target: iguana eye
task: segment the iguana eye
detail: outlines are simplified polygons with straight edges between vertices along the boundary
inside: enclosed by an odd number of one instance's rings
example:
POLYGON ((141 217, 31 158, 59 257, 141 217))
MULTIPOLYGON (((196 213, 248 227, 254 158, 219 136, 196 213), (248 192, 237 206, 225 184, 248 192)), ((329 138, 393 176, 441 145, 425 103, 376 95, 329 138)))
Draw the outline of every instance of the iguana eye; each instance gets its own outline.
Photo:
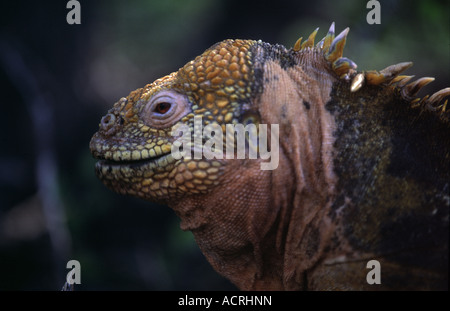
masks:
POLYGON ((149 126, 157 128, 166 128, 171 126, 177 122, 183 116, 190 112, 190 105, 187 96, 176 92, 172 90, 163 90, 154 95, 147 103, 141 113, 142 120, 149 126))
POLYGON ((164 114, 168 112, 171 107, 171 104, 166 102, 160 102, 162 103, 158 103, 154 109, 154 112, 161 114, 164 114))

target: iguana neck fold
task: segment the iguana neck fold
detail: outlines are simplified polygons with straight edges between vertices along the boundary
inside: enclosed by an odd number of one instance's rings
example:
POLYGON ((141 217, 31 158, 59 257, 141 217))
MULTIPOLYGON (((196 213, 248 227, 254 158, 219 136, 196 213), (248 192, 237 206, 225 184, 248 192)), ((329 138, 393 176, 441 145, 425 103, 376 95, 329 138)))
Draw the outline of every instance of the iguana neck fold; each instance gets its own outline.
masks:
POLYGON ((330 99, 331 87, 338 79, 321 53, 314 49, 306 49, 293 57, 294 62, 289 66, 282 66, 279 59, 269 59, 260 64, 264 69, 264 90, 260 98, 259 109, 263 122, 280 124, 280 151, 285 157, 280 157, 280 161, 285 161, 288 168, 273 171, 274 189, 273 198, 283 197, 282 202, 273 202, 279 209, 285 236, 283 238, 279 229, 278 244, 284 245, 285 260, 284 283, 285 289, 294 289, 302 282, 305 271, 312 268, 320 259, 333 229, 331 222, 327 217, 328 211, 333 201, 336 178, 333 171, 334 118, 325 106, 330 99), (287 180, 292 180, 291 188, 285 186, 287 180))

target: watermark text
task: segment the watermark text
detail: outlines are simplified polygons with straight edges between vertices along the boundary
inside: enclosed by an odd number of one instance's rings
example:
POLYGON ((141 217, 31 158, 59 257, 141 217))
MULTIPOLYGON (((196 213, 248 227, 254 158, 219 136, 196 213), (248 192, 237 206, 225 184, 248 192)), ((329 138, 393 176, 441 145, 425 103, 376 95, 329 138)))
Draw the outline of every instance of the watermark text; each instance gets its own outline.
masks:
POLYGON ((81 6, 79 2, 75 0, 71 0, 67 2, 66 7, 66 8, 71 10, 66 14, 66 20, 69 25, 76 24, 81 24, 81 6))
POLYGON ((376 24, 381 24, 381 6, 379 1, 375 0, 371 0, 367 2, 366 7, 366 8, 371 10, 367 13, 366 19, 367 23, 371 25, 376 24))
POLYGON ((242 159, 255 159, 270 160, 261 162, 261 170, 273 170, 277 168, 279 163, 279 124, 270 124, 270 132, 267 124, 259 124, 258 126, 252 123, 246 125, 240 124, 225 124, 225 132, 220 125, 216 123, 203 126, 202 116, 194 116, 194 128, 193 135, 191 135, 191 128, 186 124, 180 124, 174 127, 172 131, 172 136, 179 137, 172 145, 172 155, 175 159, 179 159, 183 158, 188 159, 201 159, 204 157, 207 159, 242 159), (267 148, 270 142, 270 150, 267 148))

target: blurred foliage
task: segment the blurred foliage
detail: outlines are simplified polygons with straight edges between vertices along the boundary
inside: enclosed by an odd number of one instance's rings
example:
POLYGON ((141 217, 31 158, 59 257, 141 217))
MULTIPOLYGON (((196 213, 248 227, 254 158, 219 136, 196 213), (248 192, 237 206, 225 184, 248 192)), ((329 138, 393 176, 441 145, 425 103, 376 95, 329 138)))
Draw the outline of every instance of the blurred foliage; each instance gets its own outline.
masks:
POLYGON ((341 1, 238 0, 218 1, 203 0, 133 1, 81 1, 82 25, 67 25, 65 2, 3 1, 0 8, 0 57, 0 76, 3 116, 0 133, 0 290, 59 290, 65 282, 66 262, 71 259, 79 260, 82 268, 82 284, 75 288, 82 290, 189 290, 234 289, 233 285, 215 273, 198 249, 191 233, 180 231, 177 216, 166 207, 119 195, 107 190, 95 177, 93 167, 95 162, 91 157, 88 148, 90 138, 97 129, 100 118, 115 101, 129 92, 179 68, 214 43, 227 38, 258 39, 291 47, 299 36, 308 36, 316 27, 320 27, 318 37, 324 36, 331 22, 335 20, 337 33, 350 26, 345 55, 355 61, 361 70, 380 69, 400 61, 412 61, 416 64, 407 72, 419 76, 435 76, 437 80, 425 89, 429 93, 449 85, 450 40, 449 1, 381 1, 381 25, 368 25, 366 21, 366 2, 361 0, 341 1), (51 185, 51 191, 41 186, 39 168, 47 168, 39 159, 48 154, 56 170, 44 184, 51 185), (55 199, 55 206, 61 210, 61 218, 55 221, 44 209, 48 197, 55 199), (58 231, 49 230, 49 222, 68 234, 58 242, 58 231), (47 130, 44 138, 37 129, 43 121, 47 130), (34 101, 38 96, 40 105, 34 101))

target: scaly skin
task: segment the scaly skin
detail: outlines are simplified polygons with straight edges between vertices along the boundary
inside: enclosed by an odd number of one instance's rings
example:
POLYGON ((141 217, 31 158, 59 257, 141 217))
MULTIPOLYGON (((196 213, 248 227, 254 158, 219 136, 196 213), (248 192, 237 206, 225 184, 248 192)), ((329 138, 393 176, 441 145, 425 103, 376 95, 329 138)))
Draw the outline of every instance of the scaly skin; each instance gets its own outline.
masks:
POLYGON ((398 75, 411 63, 396 64, 381 71, 357 72, 354 62, 342 56, 348 29, 334 37, 334 23, 325 37, 314 47, 315 31, 302 45, 300 39, 291 49, 252 40, 227 40, 216 44, 175 72, 131 93, 118 101, 101 121, 99 132, 92 138, 90 146, 93 155, 100 160, 96 166, 96 174, 111 190, 170 205, 181 219, 181 229, 192 231, 199 246, 213 267, 243 290, 262 289, 447 289, 448 253, 448 227, 450 164, 449 114, 443 99, 450 94, 449 88, 421 99, 415 97, 416 92, 433 79, 424 78, 408 84, 410 77, 398 75), (193 137, 207 140, 195 125, 194 116, 202 116, 203 126, 217 124, 225 134, 226 124, 279 124, 279 166, 274 170, 261 170, 262 159, 242 159, 174 158, 170 151, 179 136, 172 136, 172 129, 187 124, 193 137), (379 260, 382 268, 382 285, 368 285, 366 262, 372 259, 379 260))

